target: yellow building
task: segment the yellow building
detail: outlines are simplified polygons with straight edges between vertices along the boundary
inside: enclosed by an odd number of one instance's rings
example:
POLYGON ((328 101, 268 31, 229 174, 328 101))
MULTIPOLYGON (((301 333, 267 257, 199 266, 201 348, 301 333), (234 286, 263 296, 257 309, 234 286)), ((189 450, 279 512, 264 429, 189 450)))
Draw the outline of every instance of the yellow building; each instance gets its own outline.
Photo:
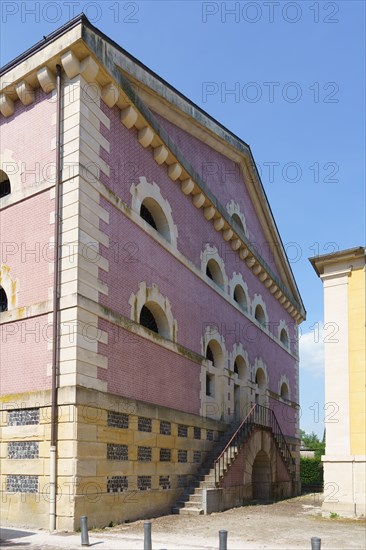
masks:
POLYGON ((356 516, 365 515, 366 489, 366 353, 365 309, 366 289, 365 264, 365 247, 358 247, 331 254, 317 257, 310 260, 316 272, 323 282, 324 296, 325 404, 326 452, 322 459, 324 464, 324 496, 323 511, 335 512, 343 516, 356 516))

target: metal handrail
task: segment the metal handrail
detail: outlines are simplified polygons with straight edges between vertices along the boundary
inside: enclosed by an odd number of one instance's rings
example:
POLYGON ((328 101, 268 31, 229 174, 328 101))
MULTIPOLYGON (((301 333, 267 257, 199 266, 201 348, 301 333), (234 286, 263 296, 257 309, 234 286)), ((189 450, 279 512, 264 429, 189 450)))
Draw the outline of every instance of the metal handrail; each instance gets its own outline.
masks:
POLYGON ((214 462, 215 478, 215 484, 218 485, 223 474, 228 465, 232 462, 243 443, 246 439, 251 429, 255 426, 259 426, 269 428, 280 451, 284 462, 287 467, 290 474, 293 478, 295 471, 295 462, 277 419, 273 410, 258 404, 254 404, 235 432, 221 453, 214 462))

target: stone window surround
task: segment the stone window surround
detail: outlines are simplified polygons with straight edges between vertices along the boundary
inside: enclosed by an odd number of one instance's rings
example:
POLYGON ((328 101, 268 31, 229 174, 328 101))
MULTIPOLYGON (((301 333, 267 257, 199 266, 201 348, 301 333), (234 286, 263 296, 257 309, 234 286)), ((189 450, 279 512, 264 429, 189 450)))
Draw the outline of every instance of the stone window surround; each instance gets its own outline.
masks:
POLYGON ((267 311, 267 307, 262 295, 258 294, 255 294, 252 301, 252 318, 255 323, 259 326, 265 328, 265 332, 268 333, 270 332, 268 328, 269 320, 269 319, 267 311), (260 305, 264 313, 265 318, 265 322, 264 327, 255 317, 256 306, 260 305))
POLYGON ((253 376, 252 374, 252 378, 254 385, 254 387, 258 389, 262 394, 267 392, 267 390, 269 387, 269 381, 268 370, 266 365, 262 359, 263 358, 257 357, 255 360, 252 370, 253 376), (260 368, 264 373, 265 377, 265 386, 263 389, 259 390, 258 386, 255 381, 257 372, 260 368))
POLYGON ((228 212, 231 217, 235 214, 239 217, 243 225, 245 237, 249 238, 249 234, 244 213, 242 212, 241 211, 239 204, 234 201, 234 199, 230 199, 232 200, 227 204, 226 208, 228 212))
POLYGON ((18 307, 18 302, 19 282, 17 279, 13 279, 10 273, 10 267, 7 265, 2 263, 0 266, 0 285, 3 289, 7 297, 8 304, 6 312, 0 312, 4 314, 18 307))
POLYGON ((282 345, 285 349, 291 349, 291 342, 289 333, 289 329, 287 324, 286 321, 281 319, 278 326, 278 336, 277 334, 278 339, 282 345), (286 332, 287 336, 288 345, 285 344, 281 339, 281 333, 283 329, 286 332))
POLYGON ((241 312, 245 312, 247 313, 251 312, 251 304, 248 287, 247 283, 245 282, 241 273, 233 272, 232 277, 229 283, 229 294, 236 306, 241 312), (241 287, 245 295, 247 304, 247 310, 243 309, 239 303, 234 299, 234 292, 237 285, 241 287))
POLYGON ((226 295, 228 286, 228 278, 226 273, 224 261, 219 254, 216 246, 206 243, 205 248, 201 252, 201 271, 207 282, 211 287, 219 287, 226 295), (218 266, 220 270, 222 276, 223 282, 222 286, 209 278, 206 274, 207 265, 210 260, 214 260, 218 266))
MULTIPOLYGON (((178 231, 177 227, 174 223, 172 216, 172 210, 168 201, 162 197, 160 188, 155 182, 149 183, 145 176, 139 176, 139 185, 132 184, 130 191, 132 197, 131 206, 132 210, 140 216, 140 211, 141 205, 145 199, 152 199, 159 205, 165 217, 168 228, 169 235, 169 239, 166 238, 162 232, 158 231, 158 233, 176 248, 177 246, 178 231)), ((144 223, 144 220, 140 221, 144 223)))
POLYGON ((234 373, 234 365, 237 358, 241 358, 244 362, 246 366, 246 374, 245 379, 238 374, 233 375, 237 377, 237 382, 243 382, 247 383, 250 378, 250 374, 251 370, 248 353, 244 348, 241 342, 239 343, 234 343, 233 349, 230 355, 230 370, 234 373))
POLYGON ((278 395, 280 399, 281 400, 285 402, 290 401, 291 401, 291 393, 289 380, 286 374, 282 374, 279 381, 278 388, 278 395), (288 391, 288 397, 284 398, 281 394, 282 385, 285 384, 286 384, 288 391))
POLYGON ((174 318, 172 312, 171 304, 168 298, 162 295, 158 286, 153 283, 151 287, 147 287, 146 282, 142 281, 139 285, 138 291, 130 296, 129 303, 131 307, 131 319, 138 323, 139 323, 140 313, 144 305, 150 309, 154 304, 156 311, 151 310, 156 319, 159 329, 159 335, 172 341, 176 341, 178 328, 177 326, 177 322, 174 318), (159 320, 162 331, 160 334, 159 320), (162 315, 158 315, 160 311, 162 315))

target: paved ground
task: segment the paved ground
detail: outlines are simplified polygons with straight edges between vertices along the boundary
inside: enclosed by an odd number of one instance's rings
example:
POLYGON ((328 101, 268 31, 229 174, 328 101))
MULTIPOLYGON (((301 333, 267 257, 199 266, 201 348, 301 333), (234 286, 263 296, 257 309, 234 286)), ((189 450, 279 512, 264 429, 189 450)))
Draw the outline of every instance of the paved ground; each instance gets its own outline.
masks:
MULTIPOLYGON (((259 549, 294 550, 311 550, 310 537, 315 536, 322 538, 321 550, 364 550, 366 546, 366 524, 364 520, 327 519, 321 517, 319 495, 309 495, 270 505, 247 506, 208 516, 166 516, 152 520, 152 541, 154 550, 218 550, 218 530, 223 529, 228 530, 228 550, 255 550, 259 549)), ((71 550, 81 548, 80 534, 62 533, 50 535, 42 531, 17 530, 8 528, 1 530, 1 547, 19 550, 56 550, 64 549, 71 550)), ((89 535, 90 545, 100 550, 132 550, 143 549, 143 520, 110 528, 91 531, 89 535)))

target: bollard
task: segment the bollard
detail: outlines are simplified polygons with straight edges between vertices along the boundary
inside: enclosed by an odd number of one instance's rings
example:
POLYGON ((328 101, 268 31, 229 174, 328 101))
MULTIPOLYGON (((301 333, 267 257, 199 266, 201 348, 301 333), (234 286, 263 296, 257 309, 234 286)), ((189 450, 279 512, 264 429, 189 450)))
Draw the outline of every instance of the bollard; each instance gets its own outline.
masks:
POLYGON ((317 537, 312 537, 311 540, 311 550, 321 550, 321 539, 317 537))
POLYGON ((219 533, 219 550, 227 550, 227 538, 228 532, 225 530, 220 530, 219 533))
POLYGON ((151 522, 144 522, 144 550, 152 550, 151 528, 151 522))
POLYGON ((89 546, 88 526, 87 525, 87 516, 82 516, 80 517, 81 531, 81 545, 84 546, 89 546))

